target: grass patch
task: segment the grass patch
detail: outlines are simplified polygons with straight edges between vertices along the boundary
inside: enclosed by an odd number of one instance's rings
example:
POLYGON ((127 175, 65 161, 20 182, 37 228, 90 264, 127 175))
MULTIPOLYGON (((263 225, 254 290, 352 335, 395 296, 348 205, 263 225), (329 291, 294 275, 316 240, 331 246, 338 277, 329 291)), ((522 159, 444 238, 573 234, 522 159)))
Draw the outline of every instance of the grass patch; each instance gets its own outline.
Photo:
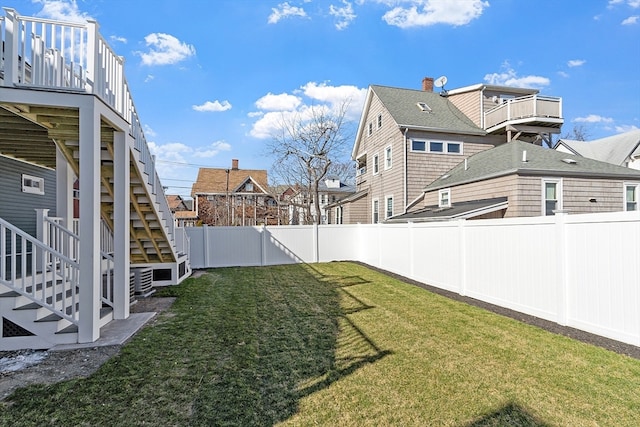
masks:
POLYGON ((205 426, 334 425, 473 426, 636 425, 640 408, 640 361, 544 331, 486 311, 441 297, 353 263, 217 269, 162 292, 178 297, 170 312, 135 336, 120 353, 89 378, 21 389, 12 395, 0 410, 0 425, 184 425, 205 426))

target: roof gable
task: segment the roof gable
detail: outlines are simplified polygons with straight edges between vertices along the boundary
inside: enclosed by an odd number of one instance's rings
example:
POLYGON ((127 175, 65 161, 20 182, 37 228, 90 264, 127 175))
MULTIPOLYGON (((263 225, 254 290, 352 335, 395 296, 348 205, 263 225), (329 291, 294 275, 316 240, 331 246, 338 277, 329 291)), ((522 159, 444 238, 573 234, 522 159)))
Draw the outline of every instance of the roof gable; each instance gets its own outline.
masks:
POLYGON ((375 85, 371 85, 368 90, 352 153, 352 157, 354 160, 358 152, 360 142, 365 135, 367 117, 373 98, 376 96, 389 113, 398 127, 456 134, 486 135, 485 131, 477 126, 449 100, 437 93, 422 90, 404 89, 375 85))
POLYGON ((590 178, 617 178, 640 179, 640 171, 608 163, 540 147, 532 144, 516 140, 478 153, 459 164, 448 172, 425 187, 425 192, 433 191, 439 189, 498 177, 513 174, 527 175, 578 176, 590 178))
POLYGON ((576 153, 584 157, 602 161, 618 165, 624 165, 627 160, 632 156, 640 154, 640 129, 607 137, 591 141, 590 142, 564 139, 558 141, 555 148, 563 146, 576 153))
POLYGON ((192 197, 196 194, 225 194, 227 191, 232 192, 250 179, 259 186, 262 192, 265 192, 268 187, 267 170, 261 170, 227 169, 215 168, 200 168, 196 182, 192 185, 192 197))

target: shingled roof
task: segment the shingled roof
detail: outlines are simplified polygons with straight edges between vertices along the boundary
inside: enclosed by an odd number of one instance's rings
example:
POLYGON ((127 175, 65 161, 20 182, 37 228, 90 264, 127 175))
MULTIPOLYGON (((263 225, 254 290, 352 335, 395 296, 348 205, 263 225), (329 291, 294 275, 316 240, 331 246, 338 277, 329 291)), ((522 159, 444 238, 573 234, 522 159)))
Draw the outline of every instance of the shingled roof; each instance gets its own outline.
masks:
POLYGON ((198 174, 197 181, 193 184, 191 195, 202 194, 224 194, 227 192, 234 192, 248 180, 252 180, 259 188, 255 189, 254 192, 262 192, 266 194, 268 190, 268 179, 266 170, 211 168, 200 168, 198 174), (228 174, 228 188, 227 185, 227 172, 228 174))
POLYGON ((429 131, 459 134, 486 135, 485 131, 479 127, 444 96, 427 90, 419 90, 407 89, 376 85, 370 85, 358 130, 352 156, 357 154, 359 142, 364 134, 366 124, 365 115, 369 108, 374 95, 377 96, 399 127, 429 131), (421 104, 428 108, 421 108, 421 104))
POLYGON ((640 171, 612 164, 537 146, 533 144, 516 140, 478 153, 468 158, 465 165, 464 160, 448 172, 425 187, 425 192, 512 174, 527 175, 566 176, 592 178, 605 178, 640 179, 640 171))
POLYGON ((640 130, 635 130, 607 137, 587 142, 574 140, 560 139, 556 145, 556 149, 561 145, 565 147, 574 153, 589 158, 619 165, 623 165, 628 161, 630 156, 633 157, 640 155, 640 130))

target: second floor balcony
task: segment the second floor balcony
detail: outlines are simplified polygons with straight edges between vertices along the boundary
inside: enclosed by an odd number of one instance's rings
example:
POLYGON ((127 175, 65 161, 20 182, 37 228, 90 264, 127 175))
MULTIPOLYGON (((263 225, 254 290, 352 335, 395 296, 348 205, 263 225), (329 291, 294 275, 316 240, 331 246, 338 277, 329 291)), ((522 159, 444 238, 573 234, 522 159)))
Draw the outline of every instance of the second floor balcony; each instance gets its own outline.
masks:
POLYGON ((562 117, 562 99, 558 97, 541 96, 536 94, 506 100, 502 103, 494 108, 484 113, 484 129, 489 133, 497 134, 506 132, 509 126, 528 126, 540 129, 547 129, 551 133, 559 132, 564 121, 562 117))

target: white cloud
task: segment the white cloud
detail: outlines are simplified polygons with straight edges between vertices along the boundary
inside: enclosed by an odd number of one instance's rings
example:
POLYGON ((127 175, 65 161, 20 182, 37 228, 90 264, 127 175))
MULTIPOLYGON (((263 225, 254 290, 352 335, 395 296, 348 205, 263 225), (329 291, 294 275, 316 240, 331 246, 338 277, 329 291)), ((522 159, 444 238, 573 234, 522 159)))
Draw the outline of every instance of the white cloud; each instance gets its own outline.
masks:
POLYGON ((632 25, 637 24, 640 19, 640 16, 636 15, 632 16, 631 16, 625 19, 621 22, 621 25, 632 25))
POLYGON ((587 123, 612 123, 614 120, 611 118, 600 116, 601 115, 590 114, 590 115, 583 117, 577 117, 571 121, 574 121, 572 122, 587 123))
POLYGON ((359 119, 367 93, 366 89, 348 85, 336 86, 331 86, 326 83, 309 82, 298 89, 294 90, 292 94, 283 93, 278 95, 268 94, 256 101, 256 107, 261 111, 249 113, 248 117, 258 117, 257 121, 253 124, 249 134, 255 138, 264 139, 272 137, 281 127, 283 122, 299 119, 303 121, 312 116, 312 111, 319 108, 326 109, 329 114, 338 113, 344 102, 348 102, 348 108, 345 114, 345 120, 354 121, 359 119))
POLYGON ((144 133, 147 138, 151 137, 152 138, 158 135, 156 133, 148 124, 144 124, 146 125, 143 125, 143 129, 144 133))
POLYGON ((224 141, 217 141, 212 143, 210 147, 204 149, 198 148, 194 153, 194 157, 201 158, 209 158, 214 157, 222 151, 231 151, 231 145, 224 141))
POLYGON ((488 74, 484 76, 484 81, 493 85, 532 88, 538 89, 550 85, 550 79, 546 77, 533 75, 523 76, 519 76, 515 70, 511 68, 508 62, 505 62, 502 67, 504 72, 488 74))
POLYGON ((638 130, 640 130, 637 126, 633 125, 618 125, 620 126, 615 126, 615 131, 619 133, 623 133, 638 130))
POLYGON ((269 16, 268 21, 269 24, 274 24, 280 21, 281 19, 296 16, 303 17, 307 17, 307 15, 303 8, 298 7, 289 5, 288 1, 283 3, 279 4, 277 8, 272 8, 272 14, 269 16))
POLYGON ((148 52, 136 52, 141 56, 143 65, 164 65, 173 64, 195 55, 195 50, 194 46, 181 42, 175 37, 171 35, 162 33, 151 33, 145 37, 145 43, 150 48, 148 52))
POLYGON ((337 18, 337 22, 335 25, 336 29, 341 30, 347 28, 350 24, 357 16, 354 12, 351 3, 345 0, 342 0, 343 7, 338 7, 330 4, 329 14, 337 18))
POLYGON ((558 71, 558 75, 562 76, 560 77, 568 78, 569 76, 569 74, 563 71, 558 71))
POLYGON ((382 19, 390 25, 396 26, 402 28, 429 26, 437 24, 445 24, 455 26, 460 26, 465 25, 481 16, 485 8, 489 7, 489 2, 481 0, 398 0, 394 1, 388 0, 378 0, 379 3, 383 3, 389 6, 399 4, 384 14, 382 19))
POLYGON ((145 83, 147 83, 155 79, 155 76, 150 74, 149 74, 145 77, 144 82, 145 83))
POLYGON ((584 65, 586 62, 586 60, 580 59, 573 59, 575 60, 570 60, 567 62, 567 66, 570 67, 578 67, 584 65))
POLYGON ((192 108, 193 110, 201 112, 219 112, 228 110, 232 108, 232 106, 229 101, 225 100, 221 102, 217 100, 212 102, 208 101, 200 105, 193 105, 192 108))
POLYGON ((118 36, 111 35, 113 36, 110 36, 110 40, 113 42, 116 42, 125 44, 129 41, 124 37, 118 36))
POLYGON ((640 8, 640 0, 629 0, 628 3, 629 6, 633 8, 640 8))
POLYGON ((79 10, 75 0, 66 1, 60 0, 37 0, 33 2, 42 4, 42 10, 36 14, 37 16, 50 19, 57 20, 83 23, 92 18, 86 13, 79 10))
POLYGON ((269 93, 257 100, 255 104, 258 109, 269 111, 288 111, 295 110, 303 101, 297 96, 284 93, 276 95, 271 93, 269 93))

